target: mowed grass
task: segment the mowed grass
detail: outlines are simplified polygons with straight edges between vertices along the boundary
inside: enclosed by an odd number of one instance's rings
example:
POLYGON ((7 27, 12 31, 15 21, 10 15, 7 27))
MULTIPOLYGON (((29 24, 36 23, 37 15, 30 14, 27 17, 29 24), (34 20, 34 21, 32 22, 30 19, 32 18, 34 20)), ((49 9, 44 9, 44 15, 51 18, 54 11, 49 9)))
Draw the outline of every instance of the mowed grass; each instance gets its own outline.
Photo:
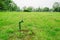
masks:
MULTIPOLYGON (((0 12, 0 40, 60 40, 60 13, 58 12, 0 12), (25 21, 23 22, 21 27, 23 28, 21 29, 28 30, 32 30, 34 34, 33 33, 34 36, 33 37, 28 35, 26 37, 25 34, 23 35, 22 36, 23 39, 19 38, 20 36, 20 32, 18 31, 19 29, 19 21, 21 21, 21 20, 25 21), (25 37, 24 38, 24 36, 25 36, 25 37)), ((31 32, 29 33, 25 33, 27 34, 31 34, 31 32)))

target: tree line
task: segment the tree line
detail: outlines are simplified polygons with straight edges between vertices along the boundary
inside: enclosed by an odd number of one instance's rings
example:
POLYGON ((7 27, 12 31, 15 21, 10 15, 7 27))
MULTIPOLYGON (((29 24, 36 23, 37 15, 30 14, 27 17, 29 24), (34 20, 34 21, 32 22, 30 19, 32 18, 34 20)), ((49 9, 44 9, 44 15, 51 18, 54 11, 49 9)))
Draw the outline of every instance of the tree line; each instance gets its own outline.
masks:
POLYGON ((53 8, 46 7, 42 8, 38 7, 39 8, 28 7, 24 7, 22 11, 25 12, 60 12, 60 3, 59 2, 55 2, 52 7, 53 8))
POLYGON ((55 2, 52 7, 53 8, 46 7, 42 8, 38 7, 39 8, 27 7, 23 7, 23 9, 19 9, 21 8, 19 7, 11 0, 0 0, 0 11, 13 11, 26 12, 60 12, 60 2, 55 2))

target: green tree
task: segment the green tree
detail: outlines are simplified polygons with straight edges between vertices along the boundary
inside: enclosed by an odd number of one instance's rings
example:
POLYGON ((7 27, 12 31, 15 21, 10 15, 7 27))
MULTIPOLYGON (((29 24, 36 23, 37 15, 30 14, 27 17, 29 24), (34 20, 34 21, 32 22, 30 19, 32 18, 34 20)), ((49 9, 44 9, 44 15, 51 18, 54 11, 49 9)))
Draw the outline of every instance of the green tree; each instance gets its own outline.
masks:
POLYGON ((11 0, 0 0, 0 10, 3 11, 16 11, 18 8, 16 4, 11 0))
POLYGON ((32 12, 33 10, 33 8, 31 7, 24 7, 23 10, 24 8, 24 12, 32 12))
POLYGON ((55 2, 53 5, 53 8, 55 12, 60 12, 60 3, 59 2, 55 2))
POLYGON ((48 12, 50 10, 48 9, 50 8, 47 7, 43 8, 44 13, 45 12, 48 12))
POLYGON ((7 10, 11 2, 11 0, 0 0, 0 10, 7 10))

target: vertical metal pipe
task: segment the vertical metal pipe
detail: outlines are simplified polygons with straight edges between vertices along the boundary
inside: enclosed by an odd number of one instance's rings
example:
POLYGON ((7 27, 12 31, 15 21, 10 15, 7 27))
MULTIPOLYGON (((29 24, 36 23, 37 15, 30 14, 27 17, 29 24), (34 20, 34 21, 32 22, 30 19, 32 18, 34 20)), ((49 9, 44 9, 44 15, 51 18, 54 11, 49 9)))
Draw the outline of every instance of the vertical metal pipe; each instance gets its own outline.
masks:
POLYGON ((19 29, 21 32, 21 22, 19 22, 19 29))
POLYGON ((21 25, 23 21, 22 19, 19 23, 19 29, 21 32, 21 25))

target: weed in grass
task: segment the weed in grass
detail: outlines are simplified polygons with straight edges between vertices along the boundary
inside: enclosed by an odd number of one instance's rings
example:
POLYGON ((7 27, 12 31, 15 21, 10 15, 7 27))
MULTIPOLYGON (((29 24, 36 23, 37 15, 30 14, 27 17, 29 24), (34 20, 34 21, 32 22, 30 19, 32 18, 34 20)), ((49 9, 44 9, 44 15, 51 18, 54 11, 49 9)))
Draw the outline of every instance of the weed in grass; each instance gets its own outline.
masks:
POLYGON ((56 32, 60 31, 60 28, 56 28, 54 29, 56 32))
POLYGON ((56 22, 60 22, 60 20, 56 19, 55 20, 56 22))
POLYGON ((15 32, 11 29, 9 29, 5 31, 10 34, 10 33, 14 33, 15 32))
POLYGON ((57 33, 53 30, 49 30, 48 33, 48 35, 53 36, 57 35, 55 34, 57 33))

